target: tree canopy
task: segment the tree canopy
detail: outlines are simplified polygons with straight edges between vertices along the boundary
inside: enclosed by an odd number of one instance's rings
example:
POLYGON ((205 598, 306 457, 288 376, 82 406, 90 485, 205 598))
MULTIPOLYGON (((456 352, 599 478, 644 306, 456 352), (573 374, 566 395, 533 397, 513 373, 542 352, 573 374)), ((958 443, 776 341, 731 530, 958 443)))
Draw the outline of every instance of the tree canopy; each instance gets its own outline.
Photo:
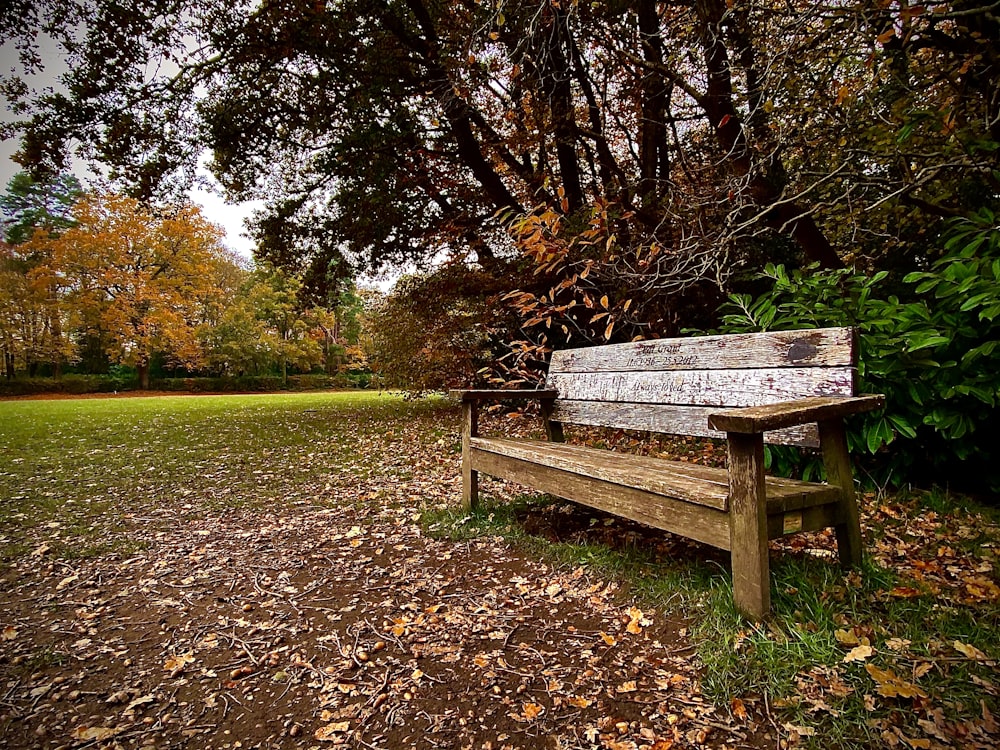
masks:
POLYGON ((307 285, 320 293, 354 269, 449 253, 469 254, 485 266, 514 252, 503 218, 541 210, 564 216, 563 233, 582 230, 595 209, 609 216, 616 249, 602 258, 654 296, 706 278, 720 283, 745 266, 796 257, 831 267, 897 252, 901 235, 918 235, 934 217, 963 213, 997 200, 997 144, 1000 140, 1000 31, 994 5, 954 0, 923 3, 785 3, 739 0, 695 0, 673 3, 483 2, 266 0, 262 3, 203 0, 23 1, 0 16, 0 30, 18 42, 26 69, 38 68, 39 33, 60 42, 70 61, 59 89, 35 95, 14 79, 4 83, 24 115, 22 161, 39 167, 60 168, 70 147, 103 163, 140 195, 184 186, 204 148, 212 152, 211 168, 232 196, 267 201, 254 223, 262 257, 306 272, 307 285), (662 249, 641 268, 633 251, 662 249))

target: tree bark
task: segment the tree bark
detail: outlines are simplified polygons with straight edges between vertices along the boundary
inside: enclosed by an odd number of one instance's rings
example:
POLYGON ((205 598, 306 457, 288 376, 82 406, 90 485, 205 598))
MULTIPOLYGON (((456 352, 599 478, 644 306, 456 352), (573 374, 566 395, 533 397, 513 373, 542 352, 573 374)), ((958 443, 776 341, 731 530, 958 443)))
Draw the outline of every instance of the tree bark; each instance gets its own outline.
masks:
POLYGON ((793 202, 780 202, 783 193, 773 176, 754 163, 753 154, 743 122, 735 106, 730 64, 722 21, 727 11, 725 0, 699 0, 695 5, 699 23, 699 32, 706 70, 707 84, 706 91, 699 101, 734 174, 748 179, 749 192, 756 205, 765 211, 764 221, 771 228, 789 233, 809 260, 819 263, 822 268, 842 268, 844 264, 809 212, 802 206, 793 202))
POLYGON ((670 165, 666 139, 667 84, 656 68, 663 65, 663 45, 660 37, 659 18, 655 0, 641 0, 636 7, 639 34, 644 58, 651 63, 643 72, 638 142, 639 168, 640 172, 638 190, 640 202, 646 204, 657 196, 661 188, 660 183, 665 183, 669 176, 670 165))

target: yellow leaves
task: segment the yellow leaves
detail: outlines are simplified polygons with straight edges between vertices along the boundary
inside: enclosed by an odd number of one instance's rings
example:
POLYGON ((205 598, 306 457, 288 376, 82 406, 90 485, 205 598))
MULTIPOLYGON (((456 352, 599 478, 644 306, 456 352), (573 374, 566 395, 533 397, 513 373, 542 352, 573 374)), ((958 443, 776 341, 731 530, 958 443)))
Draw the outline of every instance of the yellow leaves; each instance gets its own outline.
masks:
POLYGON ((74 740, 93 742, 108 739, 116 735, 120 731, 118 728, 100 727, 91 727, 82 725, 70 731, 70 735, 74 740))
POLYGON ((346 742, 346 737, 342 736, 350 730, 350 721, 337 721, 329 724, 316 730, 314 737, 318 741, 342 744, 346 742))
POLYGON ((168 657, 163 666, 163 670, 169 672, 171 677, 176 676, 182 672, 187 665, 195 661, 194 655, 190 653, 181 655, 172 655, 168 657))
POLYGON ((609 646, 613 646, 617 644, 617 639, 613 636, 601 631, 600 636, 604 643, 609 646))
POLYGON ((794 746, 800 738, 805 737, 816 736, 816 730, 810 727, 801 726, 788 722, 783 724, 783 728, 789 733, 789 745, 794 746))
POLYGON ((646 617, 643 611, 633 606, 628 609, 627 613, 629 617, 629 622, 626 628, 627 632, 633 634, 641 634, 642 628, 652 624, 652 621, 646 617))
POLYGON ((600 303, 607 311, 609 308, 609 299, 608 295, 603 295, 600 301, 600 303))
POLYGON ((730 708, 733 715, 734 716, 741 721, 746 721, 748 717, 748 713, 744 703, 740 698, 734 698, 731 702, 730 708))
POLYGON ((615 687, 615 692, 620 694, 636 692, 638 689, 637 680, 629 680, 615 687))
POLYGON ((222 231, 206 220, 195 206, 181 207, 166 217, 134 199, 112 194, 93 194, 82 199, 74 209, 77 223, 58 237, 46 239, 46 262, 36 270, 41 277, 58 278, 67 291, 64 303, 77 315, 98 323, 106 329, 108 354, 117 362, 138 366, 147 364, 154 351, 164 351, 180 364, 200 365, 202 352, 196 335, 196 321, 203 318, 206 305, 223 296, 219 284, 223 264, 232 262, 222 243, 222 231))
POLYGON ((850 649, 843 659, 843 663, 862 662, 869 658, 875 653, 867 636, 861 633, 857 627, 853 627, 849 629, 839 629, 834 632, 835 639, 841 644, 848 647, 850 649))
POLYGON ((542 713, 544 712, 544 707, 538 704, 530 702, 526 702, 522 704, 523 717, 527 721, 531 721, 538 717, 542 713))
POLYGON ((927 694, 918 686, 902 679, 891 670, 882 670, 872 664, 866 664, 865 669, 876 684, 878 695, 889 698, 910 698, 919 697, 926 698, 927 694))
POLYGON ((0 632, 0 640, 7 641, 15 640, 20 632, 14 626, 8 625, 3 628, 0 632))
POLYGON ((975 601, 996 601, 1000 600, 1000 587, 995 582, 984 576, 968 576, 963 580, 965 592, 969 598, 975 601))
POLYGON ((974 660, 988 660, 989 658, 984 652, 974 646, 955 640, 952 643, 953 648, 968 658, 974 660))
POLYGON ((860 645, 851 649, 843 658, 843 663, 861 662, 871 657, 875 653, 871 646, 867 645, 860 645))
POLYGON ((849 629, 837 629, 834 634, 835 638, 839 643, 851 647, 862 645, 870 645, 869 639, 865 636, 859 634, 855 628, 849 629))
POLYGON ((155 695, 150 693, 137 697, 130 702, 125 709, 125 713, 133 712, 136 708, 153 703, 155 700, 155 695))
POLYGON ((511 711, 508 715, 516 721, 524 723, 531 722, 538 718, 545 711, 545 707, 537 703, 528 701, 522 703, 520 712, 511 711))
POLYGON ((567 702, 572 705, 576 707, 581 709, 589 707, 592 703, 592 701, 584 697, 580 696, 572 696, 567 698, 567 702))

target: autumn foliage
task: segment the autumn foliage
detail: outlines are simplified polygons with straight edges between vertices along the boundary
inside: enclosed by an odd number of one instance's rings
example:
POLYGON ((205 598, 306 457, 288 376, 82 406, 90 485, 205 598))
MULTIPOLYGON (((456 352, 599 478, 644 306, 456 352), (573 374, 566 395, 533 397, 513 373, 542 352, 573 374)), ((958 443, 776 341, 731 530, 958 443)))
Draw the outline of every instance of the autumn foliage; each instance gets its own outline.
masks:
POLYGON ((90 372, 102 362, 135 370, 141 388, 148 388, 152 364, 183 372, 205 372, 233 376, 278 373, 286 380, 289 371, 306 372, 325 363, 334 369, 347 362, 338 311, 307 306, 301 295, 301 280, 265 263, 251 273, 223 244, 223 232, 189 203, 155 208, 136 199, 112 193, 85 194, 68 213, 63 227, 37 226, 20 244, 3 245, 0 268, 0 334, 9 379, 19 370, 32 374, 44 366, 56 374, 75 362, 90 372))

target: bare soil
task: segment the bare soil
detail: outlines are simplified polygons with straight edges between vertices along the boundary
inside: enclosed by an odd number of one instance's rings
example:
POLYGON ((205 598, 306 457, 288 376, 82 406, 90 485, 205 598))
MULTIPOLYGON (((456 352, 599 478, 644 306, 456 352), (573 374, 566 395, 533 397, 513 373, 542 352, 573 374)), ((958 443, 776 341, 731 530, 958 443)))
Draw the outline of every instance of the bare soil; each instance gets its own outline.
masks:
MULTIPOLYGON (((356 504, 337 509, 303 506, 278 514, 232 511, 210 519, 174 506, 145 519, 144 549, 81 560, 50 559, 44 543, 6 570, 0 585, 4 629, 0 649, 0 748, 308 748, 340 745, 355 748, 654 748, 775 746, 768 721, 752 711, 742 721, 704 699, 684 626, 661 612, 639 610, 611 583, 579 569, 555 569, 490 538, 459 543, 423 536, 411 511, 374 509, 356 504)), ((563 513, 526 521, 559 536, 582 522, 563 513)))

